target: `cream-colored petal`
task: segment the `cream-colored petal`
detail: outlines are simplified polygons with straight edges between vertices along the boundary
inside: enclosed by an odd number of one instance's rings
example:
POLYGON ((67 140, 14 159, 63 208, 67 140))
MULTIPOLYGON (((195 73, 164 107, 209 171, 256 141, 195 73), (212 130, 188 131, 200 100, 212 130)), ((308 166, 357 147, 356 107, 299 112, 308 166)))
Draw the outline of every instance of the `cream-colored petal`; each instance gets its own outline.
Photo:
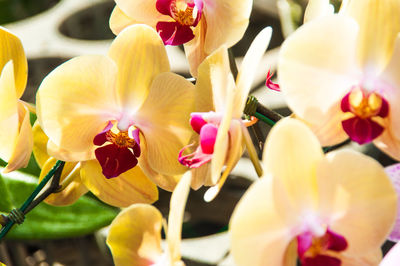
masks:
POLYGON ((279 78, 279 83, 290 108, 294 111, 294 113, 312 124, 316 124, 323 120, 330 108, 334 105, 340 104, 341 98, 350 90, 353 85, 358 83, 359 72, 356 66, 356 36, 359 28, 353 19, 337 15, 332 15, 306 23, 294 33, 288 37, 282 46, 279 56, 278 68, 279 78))
POLYGON ((191 169, 192 177, 192 181, 191 188, 195 190, 197 190, 204 185, 208 185, 207 180, 208 182, 211 178, 211 165, 208 163, 205 164, 197 168, 191 169))
POLYGON ((387 176, 382 166, 377 162, 369 157, 351 150, 340 150, 328 154, 324 160, 319 164, 317 172, 319 197, 319 212, 321 217, 329 226, 331 230, 345 237, 348 243, 347 254, 354 257, 361 256, 374 250, 381 246, 390 232, 394 223, 396 217, 397 203, 397 196, 390 180, 387 176))
POLYGON ((208 112, 213 110, 220 112, 225 109, 227 98, 227 89, 234 89, 227 86, 228 80, 231 76, 228 54, 226 46, 222 46, 211 54, 203 61, 198 70, 198 81, 196 84, 196 111, 203 112, 208 112), (199 98, 200 102, 197 102, 197 98, 199 98))
POLYGON ((48 154, 47 149, 48 138, 46 134, 45 134, 40 126, 40 125, 37 120, 32 127, 33 137, 33 154, 37 163, 41 169, 43 166, 50 157, 48 154))
MULTIPOLYGON (((270 176, 266 176, 252 184, 243 196, 235 208, 230 221, 229 230, 231 241, 231 253, 235 261, 237 266, 258 265, 283 265, 284 261, 289 265, 287 260, 286 251, 290 243, 294 237, 292 230, 295 226, 295 218, 297 214, 288 205, 287 193, 280 179, 275 178, 270 176)), ((295 260, 295 256, 290 259, 295 260)))
POLYGON ((146 176, 152 180, 156 185, 165 190, 169 191, 173 191, 176 185, 180 179, 182 175, 172 175, 172 176, 159 173, 150 167, 149 162, 147 147, 146 140, 142 135, 140 136, 141 142, 141 154, 139 158, 138 157, 139 165, 146 176))
POLYGON ((400 139, 400 117, 396 114, 400 113, 400 34, 398 34, 395 45, 391 60, 390 61, 383 72, 377 80, 378 80, 376 88, 379 91, 383 93, 383 97, 389 102, 390 120, 390 125, 392 128, 392 130, 395 137, 400 139))
POLYGON ((19 125, 18 104, 14 80, 13 65, 12 61, 9 61, 4 67, 1 72, 0 81, 0 130, 0 156, 3 160, 8 161, 11 157, 15 147, 18 135, 19 129, 19 125))
POLYGON ((156 6, 156 0, 137 0, 133 1, 129 0, 115 0, 118 7, 128 16, 134 20, 139 22, 143 24, 146 24, 154 28, 158 21, 167 21, 171 20, 171 17, 162 14, 157 11, 156 6))
POLYGON ((342 264, 340 265, 345 266, 358 266, 362 265, 369 266, 374 266, 379 265, 379 263, 382 259, 382 252, 380 248, 381 247, 374 249, 368 253, 365 253, 360 256, 357 257, 349 255, 348 257, 345 251, 340 254, 340 257, 342 264))
POLYGON ((365 1, 350 0, 342 13, 350 16, 356 19, 360 27, 360 31, 358 37, 357 55, 362 67, 367 71, 378 73, 384 68, 392 56, 395 40, 400 30, 400 21, 398 18, 398 14, 400 14, 400 2, 396 0, 363 0, 365 1))
POLYGON ((278 179, 282 180, 289 197, 293 205, 300 209, 311 209, 315 208, 316 192, 316 168, 318 163, 323 157, 322 149, 316 137, 306 125, 298 120, 286 118, 278 122, 272 129, 269 134, 264 147, 264 152, 262 161, 263 165, 264 175, 269 174, 278 179))
POLYGON ((142 266, 153 265, 162 254, 161 243, 162 215, 156 208, 150 205, 142 204, 134 204, 120 213, 114 220, 111 225, 107 239, 107 243, 111 250, 115 265, 118 266, 142 266))
MULTIPOLYGON (((60 179, 60 185, 68 178, 70 183, 61 191, 57 193, 53 193, 48 196, 45 200, 46 203, 55 206, 64 206, 72 204, 78 200, 81 196, 88 192, 88 190, 82 183, 80 177, 80 166, 75 163, 70 163, 66 162, 64 166, 60 179)), ((49 158, 43 165, 39 178, 39 182, 46 176, 53 167, 57 160, 54 158, 49 158)))
POLYGON ((206 32, 207 28, 207 24, 205 19, 201 19, 199 23, 194 30, 194 35, 195 35, 194 39, 184 45, 185 53, 189 63, 190 72, 193 77, 198 77, 198 67, 207 56, 209 53, 207 54, 204 49, 205 37, 206 32))
POLYGON ((9 158, 7 166, 4 168, 3 173, 7 173, 27 166, 29 162, 31 156, 33 145, 33 137, 32 130, 30 122, 30 116, 29 112, 25 106, 20 102, 18 105, 19 121, 20 119, 19 131, 11 157, 9 158))
POLYGON ((146 140, 146 147, 148 154, 148 163, 153 170, 162 174, 171 175, 181 174, 188 169, 180 164, 177 159, 180 150, 189 143, 193 131, 189 123, 190 117, 190 113, 194 111, 194 85, 179 75, 169 72, 157 76, 151 86, 150 92, 144 104, 133 118, 136 127, 138 127, 146 140))
POLYGON ((95 148, 93 141, 94 137, 104 129, 108 121, 116 119, 120 114, 120 109, 117 103, 115 91, 115 87, 116 67, 113 61, 104 56, 81 56, 70 60, 53 70, 43 81, 37 93, 37 112, 38 120, 42 128, 51 141, 57 146, 66 150, 80 153, 87 152, 88 156, 84 159, 86 160, 94 158, 93 152, 95 148))
POLYGON ((311 21, 311 20, 319 18, 334 13, 334 9, 329 0, 309 0, 305 11, 304 18, 304 23, 311 21))
MULTIPOLYGON (((130 115, 140 107, 148 96, 153 79, 159 74, 170 70, 169 63, 166 51, 162 41, 155 30, 148 26, 144 25, 132 25, 123 30, 112 43, 109 51, 109 55, 115 62, 118 68, 116 86, 119 99, 127 115, 130 115)), ((128 1, 133 3, 135 1, 128 1)))
POLYGON ((137 24, 138 22, 134 20, 123 12, 118 6, 115 6, 112 12, 110 17, 109 24, 111 31, 116 35, 117 35, 125 28, 133 24, 137 24))
POLYGON ((158 191, 156 185, 146 177, 142 170, 137 166, 123 173, 118 177, 107 179, 102 173, 101 167, 97 160, 89 160, 91 161, 82 162, 81 176, 81 180, 90 191, 100 199, 106 203, 118 207, 126 207, 135 203, 154 203, 158 198, 158 191))
POLYGON ((383 266, 397 266, 399 261, 400 261, 400 243, 398 243, 390 249, 390 250, 385 256, 381 263, 378 265, 383 266))
POLYGON ((393 129, 389 123, 386 123, 385 129, 381 135, 376 139, 373 142, 378 148, 396 160, 400 160, 400 138, 397 138, 396 134, 395 134, 393 129))
POLYGON ((240 120, 232 120, 229 131, 229 144, 227 153, 226 157, 226 166, 217 184, 213 187, 208 190, 207 191, 204 196, 204 201, 208 202, 212 201, 218 194, 230 173, 236 165, 243 153, 244 149, 242 134, 242 126, 240 120))
POLYGON ((0 72, 4 67, 8 61, 12 60, 13 64, 15 83, 16 97, 20 98, 24 92, 27 81, 28 70, 27 61, 23 47, 21 42, 18 37, 6 29, 0 26, 0 72))
MULTIPOLYGON (((233 100, 235 91, 233 77, 230 75, 226 81, 225 85, 227 89, 227 94, 225 100, 226 101, 225 106, 221 113, 222 115, 222 121, 218 127, 218 131, 215 142, 214 146, 214 150, 211 162, 211 184, 214 185, 217 183, 220 178, 223 167, 226 161, 226 158, 229 146, 228 132, 231 126, 233 111, 234 107, 235 108, 233 100)), ((219 88, 213 82, 213 87, 219 88)))
POLYGON ((333 106, 328 110, 324 119, 315 124, 310 123, 300 118, 295 116, 297 119, 301 120, 310 127, 314 134, 316 135, 322 146, 329 146, 337 144, 347 139, 348 137, 347 133, 343 130, 342 123, 341 123, 344 118, 344 114, 341 110, 339 104, 333 106))
POLYGON ((206 53, 210 54, 219 47, 224 44, 228 47, 230 47, 237 43, 243 36, 247 28, 249 22, 249 18, 252 8, 253 0, 204 0, 203 18, 201 18, 206 20, 207 26, 205 36, 204 49, 206 53))
POLYGON ((186 203, 190 189, 191 181, 191 175, 188 171, 181 179, 172 194, 170 202, 170 210, 168 218, 168 223, 167 236, 168 246, 170 254, 172 261, 180 261, 181 257, 180 247, 182 226, 184 213, 186 203))
POLYGON ((258 67, 261 60, 269 44, 272 34, 272 27, 267 27, 260 32, 255 38, 252 43, 245 56, 240 67, 236 81, 237 90, 235 96, 235 101, 237 104, 235 107, 233 117, 236 118, 241 118, 247 99, 250 90, 258 67))

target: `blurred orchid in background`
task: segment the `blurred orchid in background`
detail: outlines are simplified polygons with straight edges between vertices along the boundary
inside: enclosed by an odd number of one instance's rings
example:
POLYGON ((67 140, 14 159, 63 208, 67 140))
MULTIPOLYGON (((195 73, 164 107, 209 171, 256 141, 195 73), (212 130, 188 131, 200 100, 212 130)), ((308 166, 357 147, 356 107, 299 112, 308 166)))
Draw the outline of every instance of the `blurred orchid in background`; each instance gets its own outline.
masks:
POLYGON ((180 266, 185 264, 181 261, 180 248, 182 225, 185 207, 190 188, 191 181, 190 176, 186 174, 181 179, 171 196, 169 216, 168 217, 168 226, 164 223, 166 235, 166 249, 162 252, 161 245, 161 231, 163 223, 162 214, 154 207, 150 205, 140 204, 135 204, 124 210, 119 214, 111 224, 107 242, 111 250, 113 257, 116 266, 148 265, 169 266, 180 266))
POLYGON ((303 265, 377 265, 381 257, 380 248, 392 228, 396 215, 396 206, 397 196, 391 182, 378 162, 362 154, 349 150, 342 150, 328 153, 325 157, 317 139, 306 125, 297 120, 285 118, 272 128, 265 145, 262 164, 265 175, 253 184, 241 199, 235 209, 230 222, 230 231, 233 257, 238 265, 295 265, 297 256, 303 265))
POLYGON ((193 76, 197 76, 197 69, 199 65, 205 58, 222 45, 230 47, 237 43, 242 37, 248 25, 250 15, 253 2, 252 0, 139 0, 135 1, 125 0, 116 0, 116 5, 110 19, 110 27, 115 34, 118 34, 122 29, 131 24, 142 23, 149 25, 158 31, 165 44, 172 45, 177 45, 184 44, 186 55, 189 61, 190 67, 190 71, 193 76))
POLYGON ((128 197, 144 203, 154 202, 157 198, 157 189, 147 176, 162 188, 173 190, 180 176, 186 170, 176 159, 179 149, 188 143, 191 133, 186 121, 193 110, 193 85, 182 77, 170 72, 169 63, 163 43, 155 31, 146 25, 134 25, 124 30, 112 43, 108 56, 82 56, 72 59, 58 67, 45 78, 38 91, 37 98, 38 120, 44 132, 49 138, 47 146, 48 152, 51 156, 68 162, 81 162, 80 174, 83 183, 95 194, 103 193, 108 197, 112 194, 131 189, 132 194, 128 197))
POLYGON ((5 173, 13 171, 27 166, 31 155, 33 142, 32 132, 30 122, 30 112, 31 106, 20 99, 26 87, 28 70, 27 67, 27 61, 20 39, 3 27, 0 27, 0 72, 1 70, 0 82, 0 158, 9 163, 3 171, 5 173))
POLYGON ((199 68, 199 74, 196 86, 196 112, 191 114, 190 123, 197 136, 196 141, 198 145, 192 153, 184 155, 184 152, 193 146, 193 144, 183 148, 179 155, 179 161, 184 165, 193 169, 192 188, 197 189, 203 185, 212 186, 217 185, 206 195, 206 200, 212 200, 216 195, 222 186, 231 170, 232 170, 243 153, 244 149, 243 145, 246 140, 250 155, 257 157, 256 153, 246 128, 242 121, 243 112, 255 73, 262 56, 267 48, 272 34, 272 29, 268 27, 259 33, 251 45, 243 60, 235 83, 234 79, 231 73, 227 49, 224 45, 205 59, 199 68), (221 171, 226 166, 221 178, 221 171))
POLYGON ((351 0, 343 3, 338 15, 327 12, 319 16, 309 14, 309 20, 284 42, 280 53, 278 67, 279 83, 290 107, 297 116, 309 124, 324 146, 339 143, 348 137, 352 140, 360 144, 372 142, 395 159, 400 159, 400 118, 394 115, 400 112, 400 73, 400 43, 397 36, 400 31, 400 1, 394 0, 351 0))

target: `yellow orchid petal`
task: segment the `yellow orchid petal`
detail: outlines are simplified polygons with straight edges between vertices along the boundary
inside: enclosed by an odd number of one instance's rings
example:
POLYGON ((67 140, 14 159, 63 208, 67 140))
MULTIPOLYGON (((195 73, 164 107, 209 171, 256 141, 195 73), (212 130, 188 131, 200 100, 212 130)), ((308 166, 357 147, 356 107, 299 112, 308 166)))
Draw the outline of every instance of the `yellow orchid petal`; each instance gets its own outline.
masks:
POLYGON ((315 19, 334 13, 334 9, 332 5, 330 4, 329 0, 309 0, 304 16, 304 23, 308 22, 315 19))
POLYGON ((393 129, 394 136, 400 139, 400 117, 394 114, 400 113, 400 93, 398 88, 400 88, 400 34, 398 34, 393 52, 392 57, 385 69, 381 75, 383 81, 388 83, 388 85, 392 87, 385 90, 388 95, 384 95, 385 99, 389 102, 390 114, 389 112, 390 118, 390 125, 393 129))
POLYGON ((261 177, 263 174, 263 170, 260 162, 258 156, 257 152, 255 148, 252 140, 249 133, 247 128, 245 127, 243 123, 242 124, 242 129, 243 141, 245 144, 248 154, 253 165, 258 176, 261 177))
POLYGON ((72 162, 84 161, 89 160, 86 158, 94 158, 93 154, 93 150, 81 151, 77 152, 64 149, 54 144, 50 139, 47 144, 47 152, 50 156, 58 159, 63 161, 72 162))
POLYGON ((208 190, 207 191, 204 196, 204 201, 208 202, 212 201, 218 194, 223 185, 228 177, 228 176, 235 166, 239 160, 243 153, 242 129, 241 122, 237 120, 232 120, 231 123, 229 133, 229 149, 227 153, 226 167, 217 184, 213 187, 208 190))
POLYGON ((33 134, 33 144, 34 142, 33 149, 33 154, 37 163, 41 169, 43 166, 50 157, 47 152, 47 148, 48 138, 46 134, 45 134, 40 126, 40 125, 37 120, 33 126, 32 130, 33 134))
POLYGON ((113 61, 104 56, 81 56, 70 60, 53 70, 43 81, 37 93, 37 114, 39 123, 46 134, 53 143, 62 148, 74 152, 87 152, 86 160, 94 158, 94 152, 95 147, 93 143, 94 137, 103 130, 109 120, 117 118, 120 115, 114 88, 117 69, 113 61))
POLYGON ((378 148, 386 153, 396 160, 400 160, 400 140, 394 132, 394 129, 389 125, 391 124, 387 123, 385 129, 381 135, 376 139, 373 142, 378 148))
POLYGON ((168 218, 168 222, 167 237, 169 253, 172 261, 180 261, 181 257, 180 247, 181 239, 181 235, 184 212, 186 203, 190 189, 191 181, 191 176, 189 171, 181 179, 172 194, 170 202, 170 212, 168 218))
POLYGON ((27 109, 22 103, 18 103, 18 107, 19 119, 21 121, 18 136, 17 136, 14 148, 10 158, 8 160, 8 165, 4 168, 3 173, 7 173, 27 166, 29 162, 31 156, 33 145, 33 137, 32 130, 30 122, 30 115, 27 109))
POLYGON ((0 69, 3 69, 7 62, 11 60, 13 61, 14 76, 15 80, 16 97, 19 98, 21 97, 25 89, 27 81, 28 70, 27 61, 23 47, 19 38, 6 29, 0 26, 0 69))
POLYGON ((150 205, 140 204, 134 204, 121 212, 114 220, 111 225, 107 239, 107 243, 111 250, 115 265, 118 266, 145 266, 154 264, 162 254, 161 243, 162 215, 156 208, 150 205))
POLYGON ((11 157, 15 147, 19 129, 19 125, 18 104, 14 80, 13 65, 12 60, 6 64, 2 70, 0 78, 0 129, 0 156, 3 160, 8 161, 11 157))
MULTIPOLYGON (((214 185, 217 183, 220 178, 222 169, 226 161, 226 157, 228 150, 228 146, 229 142, 228 137, 228 132, 232 121, 233 109, 236 108, 233 103, 235 85, 231 74, 224 80, 228 81, 223 85, 227 87, 227 94, 225 99, 226 103, 225 109, 223 109, 223 117, 221 122, 218 128, 218 132, 216 138, 214 146, 214 150, 211 162, 211 184, 214 185)), ((222 84, 215 85, 212 76, 213 88, 222 88, 222 84)))
POLYGON ((126 15, 139 22, 145 24, 149 25, 154 28, 158 21, 167 21, 171 20, 171 17, 161 14, 156 8, 156 0, 137 1, 123 0, 115 0, 117 5, 126 15))
POLYGON ((319 161, 324 157, 319 143, 317 139, 306 125, 296 119, 286 118, 280 121, 274 126, 270 132, 264 148, 263 161, 263 165, 264 175, 269 174, 278 179, 282 180, 291 202, 300 208, 304 208, 311 209, 315 207, 316 193, 316 168, 319 161))
POLYGON ((152 203, 158 199, 158 191, 156 185, 147 178, 140 168, 137 166, 123 173, 117 177, 108 179, 103 176, 101 167, 97 160, 89 160, 91 161, 82 162, 81 179, 87 188, 96 196, 107 204, 119 207, 126 207, 135 203, 152 203))
POLYGON ((237 105, 235 105, 234 114, 233 113, 234 118, 241 118, 247 99, 250 90, 258 67, 263 55, 268 47, 272 34, 272 27, 267 27, 260 32, 255 38, 252 43, 245 56, 240 67, 236 81, 237 91, 235 95, 235 101, 237 105))
POLYGON ((353 0, 349 0, 345 9, 341 12, 356 19, 360 27, 360 31, 358 37, 358 42, 357 51, 360 62, 364 69, 375 71, 379 73, 386 65, 392 56, 394 46, 397 35, 400 31, 400 21, 397 16, 400 12, 400 2, 396 0, 365 0, 361 1, 353 0))
POLYGON ((367 253, 357 257, 351 256, 347 256, 345 253, 341 254, 340 258, 343 266, 354 266, 367 265, 365 266, 374 265, 379 265, 379 263, 382 259, 382 252, 379 246, 371 251, 367 253))
POLYGON ((313 124, 316 124, 322 121, 328 110, 334 105, 339 105, 341 99, 351 86, 357 83, 357 76, 359 73, 356 64, 355 52, 356 46, 356 38, 358 30, 357 24, 351 19, 344 16, 332 15, 305 24, 294 33, 288 37, 282 46, 279 57, 278 67, 279 79, 279 83, 282 91, 285 95, 289 106, 297 115, 313 124))
POLYGON ((390 232, 396 218, 397 202, 397 196, 392 184, 381 165, 370 157, 355 152, 351 150, 341 150, 339 151, 330 153, 320 163, 317 170, 319 194, 319 214, 329 219, 330 229, 345 237, 348 242, 348 247, 345 252, 350 256, 360 256, 371 251, 371 248, 378 247, 383 243, 390 232), (358 230, 354 231, 355 225, 358 230))
POLYGON ((237 43, 243 36, 247 28, 249 22, 249 18, 252 8, 253 0, 218 0, 214 1, 207 1, 205 2, 203 14, 207 24, 207 30, 205 36, 204 50, 208 55, 219 47, 224 44, 228 47, 230 47, 237 43))
POLYGON ((193 77, 198 77, 198 67, 207 56, 208 55, 204 50, 205 35, 207 28, 207 24, 205 19, 201 19, 196 27, 193 32, 195 36, 194 39, 184 45, 185 53, 189 63, 190 72, 193 77))
POLYGON ((190 117, 190 113, 194 111, 194 85, 179 75, 169 72, 159 75, 155 78, 150 89, 149 95, 143 105, 134 117, 135 124, 140 130, 146 140, 146 147, 149 165, 153 170, 162 174, 173 175, 182 174, 188 169, 180 164, 177 159, 179 152, 189 141, 192 134, 192 130, 189 123, 190 117))
POLYGON ((166 51, 162 41, 155 30, 148 26, 144 25, 132 25, 122 31, 112 43, 109 51, 109 55, 115 62, 118 68, 116 86, 119 99, 128 115, 139 109, 148 95, 152 81, 159 73, 170 71, 169 63, 166 51))
POLYGON ((127 15, 117 6, 115 6, 112 12, 110 17, 109 24, 111 31, 116 35, 117 35, 125 28, 133 24, 137 24, 139 22, 137 22, 127 15))
POLYGON ((313 132, 318 138, 322 146, 331 146, 342 142, 348 138, 348 136, 344 131, 341 123, 344 117, 342 111, 341 113, 340 105, 333 105, 327 112, 326 116, 325 116, 323 121, 319 121, 318 123, 314 124, 308 122, 304 120, 299 117, 294 116, 308 125, 313 132))
POLYGON ((211 180, 211 165, 208 163, 205 164, 197 168, 195 168, 190 171, 192 174, 192 181, 191 188, 195 190, 197 190, 204 185, 213 185, 210 180, 211 180))
POLYGON ((226 104, 227 90, 229 89, 227 86, 227 79, 232 77, 231 76, 227 47, 222 46, 206 58, 199 67, 198 72, 198 81, 196 84, 196 111, 201 112, 207 112, 213 110, 219 112, 225 109, 226 104))
POLYGON ((281 180, 268 176, 254 182, 243 196, 237 205, 232 215, 229 226, 229 231, 231 239, 231 253, 237 265, 293 265, 291 261, 296 259, 295 255, 289 259, 286 254, 287 249, 294 236, 292 235, 291 228, 295 222, 296 212, 291 212, 288 208, 288 199, 281 180), (291 262, 290 264, 283 264, 284 260, 291 262))
POLYGON ((148 155, 146 140, 143 136, 144 135, 140 135, 141 143, 141 154, 139 158, 138 159, 139 163, 138 163, 140 167, 147 177, 151 179, 157 186, 165 190, 169 191, 173 191, 176 185, 180 179, 182 175, 173 175, 171 176, 162 174, 158 172, 151 168, 149 164, 149 160, 148 155))
MULTIPOLYGON (((82 183, 80 179, 80 175, 79 166, 77 166, 77 163, 70 163, 66 162, 64 166, 61 176, 60 181, 60 185, 67 178, 71 178, 72 180, 63 190, 57 193, 53 193, 48 196, 45 200, 46 203, 55 206, 64 206, 72 204, 78 200, 81 196, 88 192, 88 190, 82 183), (78 167, 78 169, 74 168, 78 167)), ((39 182, 44 178, 53 167, 58 159, 53 158, 49 158, 43 165, 39 178, 39 182)))

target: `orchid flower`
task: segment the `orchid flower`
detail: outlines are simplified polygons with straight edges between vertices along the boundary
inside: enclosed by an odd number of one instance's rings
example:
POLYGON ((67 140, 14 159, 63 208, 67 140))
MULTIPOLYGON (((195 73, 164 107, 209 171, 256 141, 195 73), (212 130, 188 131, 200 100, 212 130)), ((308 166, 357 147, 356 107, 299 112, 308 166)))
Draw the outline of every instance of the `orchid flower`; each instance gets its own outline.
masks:
POLYGON ((49 138, 47 150, 51 156, 68 162, 81 162, 80 176, 83 182, 89 190, 107 194, 120 192, 126 189, 132 191, 131 184, 137 184, 136 188, 141 188, 130 196, 146 199, 145 203, 155 200, 156 188, 147 176, 162 188, 172 191, 181 175, 187 170, 175 158, 182 146, 187 144, 191 135, 190 128, 186 123, 192 110, 194 86, 182 77, 170 72, 168 58, 162 41, 153 29, 145 25, 134 25, 121 32, 111 45, 108 56, 82 56, 74 58, 55 69, 44 79, 37 93, 38 120, 44 132, 49 138))
POLYGON ((179 161, 184 165, 193 169, 192 187, 197 190, 201 185, 216 186, 205 199, 210 200, 215 197, 233 168, 243 153, 243 142, 247 141, 250 151, 255 157, 257 156, 241 117, 242 117, 247 98, 258 64, 268 45, 272 34, 272 29, 268 27, 258 34, 245 56, 235 83, 234 79, 231 73, 227 49, 223 46, 206 58, 199 68, 199 77, 196 84, 196 112, 191 114, 190 124, 197 136, 198 145, 192 153, 184 154, 192 144, 183 148, 179 155, 179 161), (221 178, 221 169, 226 165, 225 170, 221 178))
POLYGON ((170 206, 170 210, 168 218, 168 228, 165 227, 167 246, 163 252, 161 246, 161 231, 163 223, 162 215, 154 206, 143 204, 135 204, 124 210, 115 218, 110 227, 107 243, 111 250, 115 265, 118 266, 133 266, 137 265, 144 266, 148 265, 159 266, 181 266, 185 264, 181 261, 180 248, 182 224, 185 206, 190 188, 191 179, 189 175, 184 175, 179 182, 171 196, 170 206))
POLYGON ((31 155, 33 142, 32 132, 30 122, 29 104, 23 102, 20 98, 24 92, 27 81, 27 61, 20 39, 3 27, 0 27, 0 72, 1 70, 0 80, 0 158, 9 163, 4 169, 2 173, 7 173, 27 166, 31 155))
MULTIPOLYGON (((158 199, 158 192, 154 183, 149 180, 138 167, 129 170, 121 175, 117 178, 108 179, 104 178, 94 178, 94 176, 82 174, 84 164, 80 162, 66 162, 60 177, 60 192, 53 193, 46 198, 45 202, 51 205, 58 206, 63 206, 72 204, 89 190, 102 201, 110 205, 118 207, 126 207, 136 203, 152 203, 158 199)), ((49 140, 37 122, 33 127, 34 142, 33 151, 36 161, 41 168, 41 172, 38 180, 41 181, 53 167, 57 160, 47 154, 48 146, 55 146, 49 140)), ((92 164, 96 164, 95 160, 93 160, 92 164)))
POLYGON ((197 76, 197 68, 202 61, 215 50, 222 45, 230 47, 237 43, 242 37, 247 27, 252 6, 252 0, 138 0, 134 1, 128 0, 115 0, 116 5, 110 19, 110 26, 113 32, 117 34, 128 25, 139 23, 143 23, 151 26, 157 30, 166 45, 179 45, 184 44, 192 75, 197 76))
POLYGON ((400 27, 400 1, 394 0, 351 0, 342 6, 339 14, 327 14, 310 20, 301 27, 284 42, 280 51, 278 67, 279 83, 286 98, 289 106, 298 117, 308 123, 324 146, 338 143, 348 138, 360 144, 368 143, 372 141, 381 149, 396 159, 400 159, 400 117, 395 115, 400 113, 400 64, 400 41, 399 37, 400 27))
POLYGON ((381 257, 380 248, 392 228, 396 215, 396 193, 382 166, 371 158, 351 150, 339 150, 324 155, 316 137, 308 127, 297 119, 285 118, 276 124, 270 132, 265 145, 262 163, 264 175, 252 185, 240 200, 233 213, 230 223, 231 251, 237 265, 295 265, 298 257, 303 266, 378 265, 381 257))

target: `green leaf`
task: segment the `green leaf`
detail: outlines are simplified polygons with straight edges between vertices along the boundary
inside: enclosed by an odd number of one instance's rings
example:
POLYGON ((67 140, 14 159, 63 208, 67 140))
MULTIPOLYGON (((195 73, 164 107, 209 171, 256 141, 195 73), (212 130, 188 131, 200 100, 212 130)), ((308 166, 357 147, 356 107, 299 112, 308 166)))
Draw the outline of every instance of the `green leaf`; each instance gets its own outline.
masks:
POLYGON ((0 196, 1 194, 0 201, 0 212, 10 212, 13 207, 12 202, 11 204, 11 199, 9 194, 8 189, 1 175, 0 176, 0 196))
MULTIPOLYGON (((119 212, 115 209, 103 204, 96 200, 83 196, 75 204, 64 207, 55 207, 42 203, 27 214, 24 223, 13 227, 7 235, 7 239, 52 239, 79 236, 91 233, 109 224, 119 212)), ((37 185, 37 178, 25 173, 15 171, 11 173, 2 175, 11 195, 11 201, 14 206, 20 207, 37 185)))

